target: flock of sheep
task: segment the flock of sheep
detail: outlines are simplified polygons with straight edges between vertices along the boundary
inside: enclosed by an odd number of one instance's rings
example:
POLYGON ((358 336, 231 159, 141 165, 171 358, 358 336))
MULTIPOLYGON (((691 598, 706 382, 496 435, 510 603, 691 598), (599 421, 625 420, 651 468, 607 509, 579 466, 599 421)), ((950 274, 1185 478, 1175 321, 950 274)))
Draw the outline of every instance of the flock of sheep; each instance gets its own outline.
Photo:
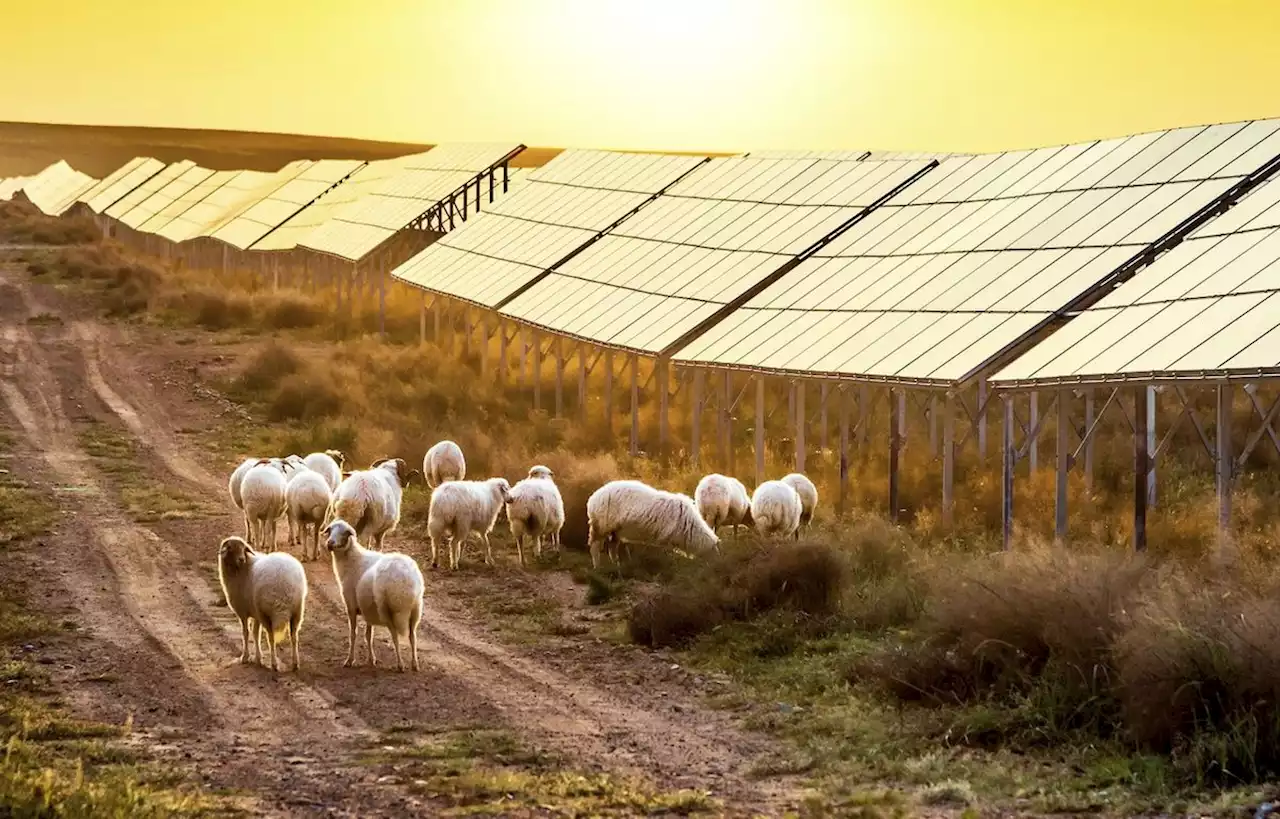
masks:
MULTIPOLYGON (((343 472, 343 453, 332 450, 311 455, 246 459, 232 472, 228 487, 233 503, 244 513, 245 535, 225 538, 219 546, 219 577, 227 603, 242 623, 242 663, 262 663, 261 637, 266 633, 273 670, 278 670, 276 644, 288 633, 295 671, 300 665, 298 636, 308 590, 303 564, 289 553, 275 551, 278 520, 287 518, 290 545, 299 547, 304 560, 317 560, 324 539, 348 616, 349 650, 344 666, 355 665, 358 619, 365 620, 365 643, 371 667, 378 665, 372 643, 373 626, 388 628, 400 671, 404 670, 400 641, 407 639, 412 670, 418 670, 417 639, 425 582, 417 562, 407 554, 382 551, 383 541, 399 522, 404 487, 420 475, 400 459, 380 459, 365 470, 343 472), (360 544, 371 538, 372 549, 360 544)), ((796 473, 761 483, 750 496, 740 480, 716 473, 701 478, 692 497, 656 489, 636 480, 612 480, 592 493, 587 504, 592 567, 598 567, 602 546, 616 563, 618 543, 649 542, 693 553, 718 552, 721 527, 754 526, 763 537, 795 538, 810 522, 818 500, 816 487, 805 475, 796 473)), ((513 486, 503 477, 468 482, 463 452, 453 441, 442 441, 427 450, 421 474, 431 491, 428 519, 433 568, 439 567, 438 547, 447 547, 450 568, 458 568, 464 544, 474 533, 485 546, 485 563, 493 564, 490 534, 505 508, 521 566, 525 565, 525 546, 532 544, 535 556, 540 556, 544 538, 557 550, 565 516, 563 500, 550 468, 538 464, 513 486)))

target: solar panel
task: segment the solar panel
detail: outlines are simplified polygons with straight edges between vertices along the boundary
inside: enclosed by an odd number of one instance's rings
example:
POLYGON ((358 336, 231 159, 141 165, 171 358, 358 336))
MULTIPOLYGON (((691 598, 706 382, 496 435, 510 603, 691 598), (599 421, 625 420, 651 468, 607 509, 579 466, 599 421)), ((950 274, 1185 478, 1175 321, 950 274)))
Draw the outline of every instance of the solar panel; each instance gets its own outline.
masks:
MULTIPOLYGON (((336 201, 327 218, 297 244, 354 261, 361 259, 387 239, 420 217, 432 207, 475 179, 478 174, 519 152, 523 146, 512 144, 459 144, 442 144, 426 152, 392 160, 362 181, 359 187, 349 191, 344 201, 336 201)), ((494 188, 494 198, 503 194, 500 178, 494 188)), ((482 183, 481 198, 488 198, 488 183, 482 183)))
POLYGON ((785 266, 928 167, 926 162, 850 162, 833 160, 734 158, 714 159, 669 188, 653 202, 502 308, 504 315, 607 345, 658 354, 705 322, 712 319, 785 266))
POLYGON ((164 168, 164 163, 149 157, 135 157, 81 195, 77 200, 84 203, 96 213, 101 213, 164 168))
POLYGON ((392 173, 397 159, 370 161, 339 184, 330 189, 252 246, 253 250, 284 250, 293 249, 331 219, 344 206, 367 194, 376 184, 392 173))
POLYGON ((199 212, 192 219, 199 218, 201 228, 192 238, 212 236, 237 218, 252 206, 268 196, 285 182, 299 175, 312 164, 312 160, 295 160, 276 172, 240 171, 221 188, 210 194, 206 201, 197 206, 199 212))
POLYGON ((264 179, 270 178, 270 174, 250 171, 216 171, 178 200, 184 205, 166 224, 156 230, 157 234, 175 242, 180 242, 194 238, 218 219, 246 193, 241 189, 227 189, 245 174, 252 175, 247 179, 254 185, 260 185, 264 179))
POLYGON ((82 193, 97 184, 98 180, 74 169, 64 161, 59 160, 46 168, 23 185, 23 190, 28 199, 45 214, 55 216, 62 214, 74 204, 82 193))
POLYGON ((33 177, 25 176, 20 176, 4 179, 0 179, 0 201, 9 201, 33 177))
POLYGON ((666 187, 706 160, 699 157, 620 153, 569 149, 530 173, 520 188, 450 232, 394 271, 393 275, 413 285, 492 308, 535 279, 666 187))
POLYGON ((282 172, 283 181, 214 232, 212 236, 243 250, 249 248, 363 165, 361 160, 319 160, 306 165, 299 173, 288 178, 288 173, 282 172))
POLYGON ((140 205, 138 209, 153 209, 153 214, 138 225, 137 230, 149 233, 157 233, 177 215, 189 208, 194 201, 190 198, 192 191, 214 174, 213 170, 194 165, 140 205))
POLYGON ((162 169, 106 209, 105 214, 127 224, 125 217, 135 208, 182 174, 196 164, 188 159, 171 164, 162 169))
POLYGON ((1280 374, 1280 181, 1274 178, 1258 187, 1230 210, 1191 233, 1189 237, 993 377, 1000 383, 1102 383, 1112 381, 1251 377, 1280 374))
POLYGON ((1280 120, 1181 129, 1043 149, 949 159, 790 272, 676 355, 678 361, 938 385, 963 384, 1033 338, 1052 318, 1143 254, 1156 242, 1280 152, 1280 120))
POLYGON ((784 159, 820 159, 836 161, 903 161, 941 159, 946 157, 961 156, 965 154, 950 153, 895 151, 834 150, 773 149, 753 151, 745 155, 753 158, 784 159))

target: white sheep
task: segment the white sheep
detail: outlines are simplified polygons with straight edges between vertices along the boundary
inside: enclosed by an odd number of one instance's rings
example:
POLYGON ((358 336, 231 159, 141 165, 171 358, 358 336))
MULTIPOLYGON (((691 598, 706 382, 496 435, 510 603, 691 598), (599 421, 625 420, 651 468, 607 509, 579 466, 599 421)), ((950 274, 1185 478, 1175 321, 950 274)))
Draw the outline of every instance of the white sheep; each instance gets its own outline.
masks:
POLYGON ((299 633, 303 620, 308 586, 305 572, 297 559, 286 553, 263 555, 257 553, 241 537, 227 537, 220 543, 218 566, 220 584, 228 605, 239 618, 242 629, 242 646, 241 663, 250 663, 249 643, 251 622, 254 632, 254 663, 261 663, 261 636, 266 632, 271 653, 271 669, 278 671, 276 644, 287 631, 292 647, 293 671, 300 669, 299 633))
POLYGON ((407 636, 411 655, 411 667, 414 672, 419 670, 417 654, 417 629, 421 619, 425 582, 419 567, 411 557, 397 552, 383 553, 366 549, 359 544, 354 527, 339 518, 325 528, 326 544, 332 556, 333 571, 346 608, 349 624, 349 651, 344 667, 355 665, 357 618, 363 616, 366 626, 366 645, 370 666, 376 668, 377 662, 372 643, 372 630, 375 625, 388 628, 396 654, 398 670, 404 671, 400 639, 407 636))
POLYGON ((736 538, 738 526, 747 520, 750 509, 750 498, 744 485, 738 479, 716 473, 712 473, 703 477, 698 483, 694 495, 695 503, 700 514, 710 527, 718 533, 720 526, 730 526, 736 538))
POLYGON ((433 445, 424 456, 422 473, 429 488, 433 489, 447 481, 460 481, 465 479, 465 460, 461 448, 451 440, 444 440, 433 445))
POLYGON ((323 452, 314 452, 306 456, 303 460, 304 466, 322 475, 328 485, 329 491, 333 493, 342 480, 342 472, 341 467, 345 460, 343 453, 337 450, 327 450, 323 452))
POLYGON ((531 468, 527 478, 518 482, 510 491, 507 503, 507 515, 511 531, 516 542, 520 566, 524 565, 523 546, 525 539, 532 539, 535 546, 535 555, 540 557, 543 537, 549 537, 554 547, 559 551, 559 535, 565 516, 562 495, 553 480, 554 473, 547 467, 539 465, 531 468))
POLYGON ((587 503, 589 530, 589 544, 593 567, 598 567, 600 546, 607 544, 612 558, 617 562, 616 547, 618 542, 652 542, 690 552, 702 552, 719 549, 719 538, 698 513, 693 500, 686 495, 658 490, 636 480, 618 480, 609 482, 591 494, 587 503))
POLYGON ((800 496, 791 485, 779 480, 768 480, 757 486, 752 496, 750 509, 753 522, 761 536, 793 537, 799 526, 802 507, 800 496))
POLYGON ((811 523, 818 500, 818 494, 816 486, 808 477, 801 473, 790 473, 782 478, 781 481, 791 486, 796 492, 801 500, 802 508, 799 524, 795 534, 796 539, 800 538, 799 533, 801 529, 807 530, 811 523))
POLYGON ((342 519, 349 522, 359 537, 365 537, 366 533, 372 537, 375 548, 380 549, 386 535, 395 530, 399 521, 403 489, 417 473, 407 471, 407 464, 402 459, 379 459, 367 470, 356 471, 344 478, 335 491, 329 520, 342 519))
POLYGON ((431 541, 433 569, 438 567, 438 549, 442 542, 448 545, 450 568, 457 569, 460 561, 463 545, 471 533, 478 533, 485 547, 485 563, 492 564, 492 550, 489 536, 504 505, 509 500, 511 487, 506 478, 492 478, 485 481, 449 481, 441 484, 433 490, 429 508, 428 530, 431 541))
POLYGON ((275 550, 277 521, 287 510, 286 494, 287 482, 285 473, 288 466, 279 459, 261 459, 245 473, 240 488, 241 498, 249 532, 248 543, 270 553, 275 550))
POLYGON ((301 469, 288 478, 286 486, 286 511, 289 527, 289 543, 298 543, 302 548, 303 561, 319 559, 319 532, 325 524, 332 501, 332 493, 324 475, 310 469, 301 469), (311 548, 306 548, 309 540, 311 548))

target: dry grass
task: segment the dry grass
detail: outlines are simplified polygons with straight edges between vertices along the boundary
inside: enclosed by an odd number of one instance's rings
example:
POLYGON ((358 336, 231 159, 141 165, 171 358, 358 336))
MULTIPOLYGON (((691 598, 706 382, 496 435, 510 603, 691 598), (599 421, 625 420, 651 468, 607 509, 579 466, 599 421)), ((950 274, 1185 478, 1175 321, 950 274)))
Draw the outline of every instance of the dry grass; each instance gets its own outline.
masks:
POLYGON ((92 221, 79 215, 60 219, 51 219, 45 216, 29 202, 17 200, 0 202, 0 235, 5 243, 62 246, 87 244, 97 241, 99 234, 92 221))

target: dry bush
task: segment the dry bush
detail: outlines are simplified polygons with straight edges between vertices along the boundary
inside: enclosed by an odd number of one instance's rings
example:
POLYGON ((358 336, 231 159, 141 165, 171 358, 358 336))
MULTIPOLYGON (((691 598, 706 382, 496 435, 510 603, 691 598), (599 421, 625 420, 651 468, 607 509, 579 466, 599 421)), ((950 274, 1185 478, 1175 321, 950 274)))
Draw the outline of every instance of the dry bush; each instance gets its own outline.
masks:
POLYGON ((315 298, 305 296, 299 293, 285 291, 278 293, 261 295, 255 299, 255 305, 258 309, 262 324, 266 327, 274 329, 292 329, 316 327, 328 320, 330 311, 315 298))
POLYGON ((259 350, 249 361, 236 380, 236 386, 245 394, 251 396, 271 390, 276 387, 287 377, 300 373, 306 364, 299 355, 289 347, 281 343, 273 341, 262 346, 259 350))
POLYGON ((1176 763, 1199 784, 1229 784, 1273 780, 1280 775, 1280 588, 1243 589, 1238 581, 1174 576, 1145 596, 1129 627, 1116 644, 1117 687, 1124 723, 1130 736, 1145 747, 1173 755, 1176 763))
POLYGON ((49 272, 60 277, 91 283, 101 291, 103 303, 109 315, 121 316, 135 314, 147 310, 163 279, 162 271, 148 262, 128 257, 113 245, 98 245, 64 248, 49 265, 49 272))
POLYGON ((248 323, 252 317, 252 308, 249 298, 245 295, 204 286, 167 288, 158 300, 160 308, 171 313, 186 317, 207 330, 221 330, 248 323))
POLYGON ((0 242, 12 244, 30 244, 60 246, 87 244, 96 241, 100 235, 92 220, 79 213, 60 217, 47 216, 28 201, 14 200, 0 203, 0 242))
POLYGON ((285 376, 275 388, 267 412, 269 421, 312 421, 331 417, 337 414, 342 406, 343 395, 331 379, 310 369, 285 376))

